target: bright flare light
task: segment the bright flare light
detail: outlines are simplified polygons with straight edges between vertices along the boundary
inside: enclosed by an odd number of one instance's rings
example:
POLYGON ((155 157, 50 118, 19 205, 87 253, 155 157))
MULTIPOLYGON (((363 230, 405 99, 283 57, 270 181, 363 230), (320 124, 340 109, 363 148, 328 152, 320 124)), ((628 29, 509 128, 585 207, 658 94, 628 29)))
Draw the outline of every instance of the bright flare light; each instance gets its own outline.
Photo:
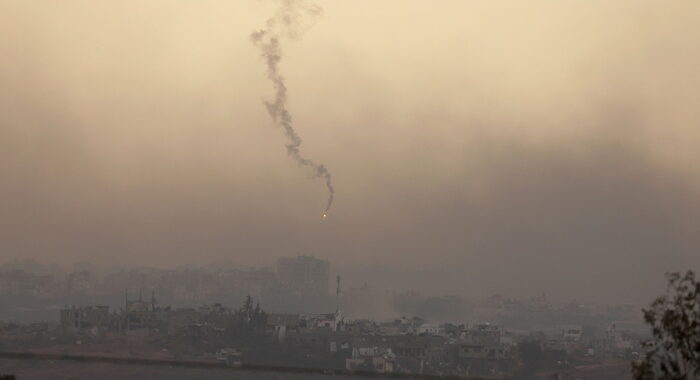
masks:
POLYGON ((323 213, 322 216, 323 220, 324 219, 328 217, 328 214, 327 213, 323 213))

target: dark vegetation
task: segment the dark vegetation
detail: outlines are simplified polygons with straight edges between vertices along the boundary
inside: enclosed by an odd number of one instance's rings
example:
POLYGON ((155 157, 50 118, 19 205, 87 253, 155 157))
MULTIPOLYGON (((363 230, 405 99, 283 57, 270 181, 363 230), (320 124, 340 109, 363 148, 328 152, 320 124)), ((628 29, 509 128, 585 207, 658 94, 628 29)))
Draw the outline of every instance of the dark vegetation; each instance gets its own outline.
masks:
POLYGON ((667 294, 656 299, 648 309, 643 310, 645 322, 651 327, 653 338, 645 342, 646 351, 644 357, 633 365, 634 378, 638 380, 653 380, 657 379, 678 380, 696 379, 700 377, 700 284, 691 270, 684 275, 677 273, 668 274, 668 287, 667 294))
POLYGON ((516 378, 526 380, 536 378, 536 373, 542 369, 546 359, 539 343, 532 341, 526 341, 518 344, 519 355, 522 361, 523 365, 516 375, 516 378))

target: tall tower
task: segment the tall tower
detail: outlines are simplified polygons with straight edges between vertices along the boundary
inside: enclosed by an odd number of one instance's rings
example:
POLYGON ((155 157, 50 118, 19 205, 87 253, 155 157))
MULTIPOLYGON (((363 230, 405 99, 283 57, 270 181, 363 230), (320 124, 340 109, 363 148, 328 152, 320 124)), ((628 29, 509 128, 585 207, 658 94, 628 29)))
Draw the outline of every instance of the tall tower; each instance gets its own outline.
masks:
POLYGON ((305 297, 312 296, 316 297, 328 295, 329 281, 329 264, 327 261, 318 259, 312 256, 300 256, 293 258, 282 258, 278 259, 277 268, 277 273, 280 283, 293 293, 305 297))
POLYGON ((336 311, 339 311, 340 309, 340 293, 341 289, 340 287, 341 279, 340 275, 337 275, 336 281, 337 279, 336 296, 336 302, 337 304, 336 311))

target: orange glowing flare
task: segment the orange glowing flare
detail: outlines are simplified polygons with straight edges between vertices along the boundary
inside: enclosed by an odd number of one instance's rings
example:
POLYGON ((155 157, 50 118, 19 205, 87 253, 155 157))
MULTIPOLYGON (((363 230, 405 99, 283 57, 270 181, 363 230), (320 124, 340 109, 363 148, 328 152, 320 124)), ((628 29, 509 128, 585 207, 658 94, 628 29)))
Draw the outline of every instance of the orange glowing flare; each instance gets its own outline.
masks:
POLYGON ((327 213, 323 213, 322 216, 323 220, 324 219, 328 217, 328 214, 327 213))

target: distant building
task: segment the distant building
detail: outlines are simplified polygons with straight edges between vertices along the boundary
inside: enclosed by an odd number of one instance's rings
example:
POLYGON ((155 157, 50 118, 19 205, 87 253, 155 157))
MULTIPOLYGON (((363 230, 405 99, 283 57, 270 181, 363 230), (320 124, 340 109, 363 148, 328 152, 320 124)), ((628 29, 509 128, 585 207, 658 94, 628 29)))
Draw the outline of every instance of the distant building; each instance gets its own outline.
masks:
POLYGON ((418 327, 417 332, 420 334, 439 335, 443 333, 444 331, 440 325, 438 324, 422 324, 422 325, 418 327))
POLYGON ((138 300, 130 300, 125 293, 125 304, 122 323, 123 329, 126 331, 142 329, 150 329, 163 328, 170 313, 170 308, 159 306, 153 293, 150 301, 145 301, 140 293, 138 300))
POLYGON ((377 354, 376 355, 367 357, 355 357, 346 359, 346 369, 352 371, 360 371, 370 373, 388 374, 394 372, 394 359, 392 354, 377 354))
POLYGON ((298 314, 276 314, 272 313, 267 315, 267 325, 272 328, 278 328, 283 326, 290 329, 299 329, 302 324, 302 320, 298 314))
POLYGON ((513 346, 503 339, 504 333, 502 328, 488 324, 479 324, 467 330, 463 333, 458 345, 458 359, 462 366, 467 369, 471 375, 482 375, 498 373, 507 373, 513 370, 514 366, 514 357, 513 346))
POLYGON ((94 280, 90 272, 86 270, 81 270, 69 274, 66 279, 67 290, 72 293, 87 294, 93 293, 94 289, 94 280))
POLYGON ((76 308, 75 307, 60 309, 60 323, 62 327, 70 329, 79 330, 95 328, 103 329, 109 327, 111 321, 108 306, 89 306, 76 308))
POLYGON ((280 258, 277 263, 277 273, 280 283, 296 295, 301 296, 324 296, 328 294, 329 284, 329 275, 330 265, 327 261, 318 259, 312 256, 299 256, 294 258, 280 258))
POLYGON ((561 326, 562 337, 565 341, 570 342, 580 342, 583 333, 582 326, 576 326, 573 325, 569 326, 561 326))
POLYGON ((4 272, 0 272, 0 295, 43 296, 52 295, 56 292, 58 287, 52 275, 37 275, 18 269, 4 272))
POLYGON ((242 353, 238 350, 234 348, 221 348, 216 354, 216 359, 221 362, 226 363, 227 366, 236 367, 240 367, 242 362, 242 353))
POLYGON ((267 326, 273 330, 275 336, 279 342, 283 342, 285 340, 287 332, 290 330, 298 331, 302 324, 302 321, 299 315, 295 314, 267 314, 267 326))
POLYGON ((345 325, 345 321, 343 315, 338 309, 335 313, 318 314, 310 315, 306 316, 306 327, 313 329, 329 329, 332 331, 338 331, 343 330, 345 325))

